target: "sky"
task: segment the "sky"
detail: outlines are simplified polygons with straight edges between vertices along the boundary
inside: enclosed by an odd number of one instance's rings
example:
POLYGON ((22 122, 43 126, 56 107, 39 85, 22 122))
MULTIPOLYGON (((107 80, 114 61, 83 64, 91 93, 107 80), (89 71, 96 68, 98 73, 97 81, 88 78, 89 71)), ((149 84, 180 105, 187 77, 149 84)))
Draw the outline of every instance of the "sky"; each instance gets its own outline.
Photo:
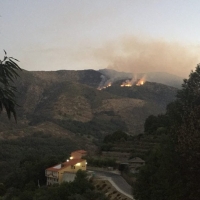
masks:
POLYGON ((44 71, 67 70, 74 70, 110 68, 120 71, 125 71, 134 73, 156 71, 163 71, 185 77, 193 70, 200 61, 200 14, 199 10, 200 6, 200 1, 196 0, 103 0, 12 0, 4 1, 0 0, 0 59, 2 59, 4 54, 3 49, 7 51, 8 55, 16 58, 21 61, 19 64, 23 69, 31 71, 40 70, 44 71))

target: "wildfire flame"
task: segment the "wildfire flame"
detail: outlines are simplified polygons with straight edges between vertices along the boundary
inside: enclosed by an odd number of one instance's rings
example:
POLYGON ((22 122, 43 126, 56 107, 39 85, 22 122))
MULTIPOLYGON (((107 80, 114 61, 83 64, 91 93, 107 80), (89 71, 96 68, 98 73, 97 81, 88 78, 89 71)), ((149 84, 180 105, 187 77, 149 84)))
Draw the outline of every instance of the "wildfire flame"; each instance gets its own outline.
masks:
POLYGON ((134 75, 134 76, 131 80, 129 79, 122 83, 121 86, 122 87, 132 87, 133 83, 134 85, 137 79, 137 75, 134 75))
POLYGON ((135 84, 138 86, 144 85, 144 83, 145 81, 141 79, 135 84))
POLYGON ((134 85, 139 86, 144 85, 145 81, 145 76, 143 76, 139 81, 135 81, 137 80, 136 77, 131 80, 127 80, 121 84, 121 87, 132 87, 132 85, 136 84, 134 85))
MULTIPOLYGON (((123 87, 132 87, 133 85, 140 86, 144 85, 144 84, 146 80, 146 75, 144 75, 141 79, 137 79, 137 75, 136 75, 131 79, 129 79, 123 82, 120 86, 123 87)), ((111 86, 112 86, 112 82, 110 81, 108 81, 104 84, 103 84, 96 89, 100 90, 105 89, 111 86)))
POLYGON ((99 90, 105 89, 111 86, 112 84, 110 81, 108 84, 101 87, 96 88, 99 90))
POLYGON ((121 87, 131 87, 133 85, 130 80, 127 80, 121 84, 121 87))
POLYGON ((144 85, 146 79, 146 75, 144 75, 137 83, 136 85, 139 86, 144 85))

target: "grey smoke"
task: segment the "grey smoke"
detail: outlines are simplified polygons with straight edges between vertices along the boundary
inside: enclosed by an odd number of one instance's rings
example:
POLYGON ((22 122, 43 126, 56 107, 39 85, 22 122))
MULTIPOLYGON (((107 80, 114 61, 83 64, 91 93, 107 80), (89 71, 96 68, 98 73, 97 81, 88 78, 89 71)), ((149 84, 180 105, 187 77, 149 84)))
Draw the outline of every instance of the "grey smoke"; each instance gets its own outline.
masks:
MULTIPOLYGON (((108 65, 104 67, 106 68, 123 72, 128 72, 134 74, 153 72, 165 72, 175 74, 182 77, 187 77, 191 70, 195 68, 200 61, 199 51, 199 47, 194 45, 189 45, 173 42, 166 41, 162 39, 157 39, 145 38, 130 36, 132 37, 124 37, 115 41, 110 42, 99 48, 94 51, 94 57, 98 60, 100 60, 108 65)), ((114 77, 114 73, 110 76, 114 77)))
POLYGON ((101 77, 100 75, 101 81, 98 87, 100 89, 105 85, 106 81, 106 79, 107 79, 105 75, 101 75, 101 77))

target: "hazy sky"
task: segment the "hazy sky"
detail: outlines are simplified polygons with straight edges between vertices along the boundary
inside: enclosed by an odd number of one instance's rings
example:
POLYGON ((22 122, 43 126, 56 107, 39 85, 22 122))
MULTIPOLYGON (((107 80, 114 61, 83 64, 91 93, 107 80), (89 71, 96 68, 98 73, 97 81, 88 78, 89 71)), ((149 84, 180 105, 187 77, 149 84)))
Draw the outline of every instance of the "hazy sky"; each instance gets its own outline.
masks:
POLYGON ((27 70, 91 69, 96 69, 108 67, 124 71, 138 72, 153 71, 165 71, 185 76, 200 62, 199 46, 200 44, 200 1, 196 0, 5 0, 7 1, 0 0, 0 46, 1 48, 0 55, 2 59, 4 48, 10 55, 20 60, 20 66, 27 70))

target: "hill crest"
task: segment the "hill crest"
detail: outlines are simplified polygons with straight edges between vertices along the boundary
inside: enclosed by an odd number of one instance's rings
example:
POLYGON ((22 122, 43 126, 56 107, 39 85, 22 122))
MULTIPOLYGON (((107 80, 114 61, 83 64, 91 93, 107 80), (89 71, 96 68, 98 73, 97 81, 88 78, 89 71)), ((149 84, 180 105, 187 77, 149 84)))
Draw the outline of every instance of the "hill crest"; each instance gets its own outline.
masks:
MULTIPOLYGON (((50 123, 63 128, 67 131, 77 134, 82 134, 91 135, 95 137, 100 138, 104 135, 120 129, 134 135, 139 134, 143 132, 143 125, 146 118, 150 115, 165 112, 165 108, 168 103, 174 100, 177 90, 176 88, 157 83, 147 82, 140 87, 136 86, 121 88, 120 83, 127 79, 118 80, 113 83, 112 86, 102 90, 97 90, 103 74, 99 71, 89 70, 83 70, 81 71, 32 72, 22 71, 20 75, 22 77, 17 80, 16 85, 19 91, 18 95, 18 104, 21 106, 17 108, 18 120, 18 128, 24 129, 34 125, 36 131, 40 124, 50 123)), ((8 122, 3 114, 0 116, 1 120, 0 131, 6 131, 8 122)))

